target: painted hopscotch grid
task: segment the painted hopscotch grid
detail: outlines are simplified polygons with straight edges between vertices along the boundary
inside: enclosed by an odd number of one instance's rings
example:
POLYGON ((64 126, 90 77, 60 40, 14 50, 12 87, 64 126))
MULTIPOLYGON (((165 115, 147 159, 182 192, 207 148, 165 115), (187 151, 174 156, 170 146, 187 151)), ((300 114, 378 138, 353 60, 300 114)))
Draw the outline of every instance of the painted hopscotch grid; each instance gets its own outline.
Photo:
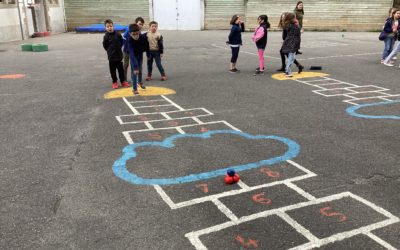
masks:
POLYGON ((349 192, 346 192, 316 199, 314 198, 308 201, 288 206, 265 211, 247 216, 246 216, 207 228, 200 230, 188 233, 185 235, 196 248, 197 249, 207 249, 200 239, 200 237, 217 232, 230 227, 234 227, 243 223, 274 215, 278 216, 295 228, 297 232, 304 236, 308 241, 307 243, 291 248, 292 249, 310 249, 346 239, 360 234, 364 234, 383 246, 389 249, 395 249, 395 248, 375 235, 371 233, 371 231, 399 222, 400 219, 385 210, 362 198, 349 192), (355 229, 335 234, 321 239, 312 234, 310 231, 288 215, 288 212, 310 206, 343 199, 344 198, 351 198, 365 205, 386 218, 385 219, 375 223, 355 229))
MULTIPOLYGON (((396 217, 387 211, 364 199, 349 192, 342 193, 321 198, 317 198, 303 190, 295 184, 293 182, 316 176, 317 175, 298 164, 288 159, 288 163, 306 174, 294 177, 251 187, 242 181, 237 184, 241 189, 236 189, 195 199, 174 203, 161 186, 154 185, 155 190, 159 193, 162 199, 169 205, 171 209, 176 209, 200 203, 209 201, 213 202, 222 213, 230 220, 222 224, 197 231, 191 232, 185 235, 196 249, 207 249, 200 239, 201 236, 206 235, 247 222, 274 215, 280 218, 308 240, 306 242, 291 249, 310 249, 350 238, 356 235, 365 235, 387 249, 396 249, 388 243, 372 233, 373 230, 399 222, 400 219, 396 217), (348 197, 360 202, 385 217, 387 219, 351 230, 334 234, 321 239, 314 235, 297 221, 288 215, 289 212, 309 206, 342 199, 348 197), (294 191, 306 200, 302 202, 272 209, 240 217, 234 214, 220 199, 242 194, 257 190, 262 190, 266 188, 277 187, 280 185, 286 187, 294 191)), ((207 126, 223 125, 234 130, 241 131, 225 121, 203 122, 195 116, 189 117, 190 118, 198 123, 194 124, 175 126, 171 126, 155 128, 149 122, 158 120, 140 121, 147 126, 147 128, 138 130, 124 131, 123 133, 129 144, 135 143, 130 134, 136 135, 140 133, 166 131, 172 134, 179 133, 184 134, 193 130, 196 132, 207 132, 207 126)), ((181 107, 164 96, 160 96, 165 100, 172 104, 167 106, 175 107, 176 111, 142 113, 136 107, 143 107, 134 104, 139 102, 145 105, 149 102, 160 101, 161 99, 154 98, 134 101, 133 102, 124 97, 124 101, 132 111, 133 115, 117 116, 116 118, 121 125, 124 124, 121 117, 151 115, 160 115, 165 118, 160 120, 166 120, 173 121, 179 118, 187 119, 188 117, 180 117, 173 119, 168 113, 181 114, 178 112, 190 112, 194 110, 201 110, 210 115, 214 115, 206 109, 191 109, 187 110, 181 107)), ((365 87, 338 81, 334 79, 325 78, 306 82, 306 84, 318 87, 322 90, 330 90, 326 86, 333 84, 346 84, 345 88, 352 88, 365 87), (323 82, 330 79, 329 83, 323 82)), ((164 136, 156 135, 157 139, 161 140, 164 136)), ((358 91, 351 91, 355 93, 358 91)))
POLYGON ((328 77, 316 77, 307 80, 295 79, 293 80, 295 81, 318 88, 317 90, 313 90, 312 92, 326 97, 330 97, 339 96, 349 98, 342 101, 354 105, 358 105, 371 102, 378 102, 387 101, 400 100, 400 94, 396 94, 384 93, 391 90, 386 88, 385 88, 374 85, 358 85, 338 80, 328 77))

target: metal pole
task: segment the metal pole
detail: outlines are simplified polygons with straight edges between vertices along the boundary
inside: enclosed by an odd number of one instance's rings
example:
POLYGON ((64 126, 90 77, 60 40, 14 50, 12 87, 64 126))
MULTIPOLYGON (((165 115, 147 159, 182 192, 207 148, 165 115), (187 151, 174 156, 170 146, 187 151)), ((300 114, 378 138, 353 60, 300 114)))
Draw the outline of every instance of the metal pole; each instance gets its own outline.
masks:
POLYGON ((24 35, 22 22, 21 17, 20 7, 20 3, 19 1, 21 0, 17 0, 17 4, 19 19, 21 32, 22 40, 24 40, 24 35))

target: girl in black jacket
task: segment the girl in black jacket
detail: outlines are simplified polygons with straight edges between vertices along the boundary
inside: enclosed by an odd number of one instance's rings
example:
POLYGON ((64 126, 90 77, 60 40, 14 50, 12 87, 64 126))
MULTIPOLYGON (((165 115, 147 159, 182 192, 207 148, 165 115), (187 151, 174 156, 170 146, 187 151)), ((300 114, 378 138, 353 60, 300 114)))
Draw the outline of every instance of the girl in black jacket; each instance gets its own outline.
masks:
POLYGON ((300 29, 298 25, 297 19, 293 13, 287 13, 284 18, 283 24, 283 28, 287 31, 287 35, 284 41, 281 49, 282 53, 287 54, 288 54, 288 60, 285 71, 286 71, 286 76, 291 77, 292 77, 291 65, 292 65, 295 59, 296 52, 300 47, 301 40, 300 35, 300 29))
POLYGON ((231 20, 230 24, 232 25, 231 31, 229 35, 227 44, 231 47, 232 53, 231 61, 230 66, 230 71, 231 73, 235 73, 239 71, 236 67, 236 64, 239 53, 240 47, 242 44, 241 32, 244 32, 245 28, 244 29, 244 24, 239 15, 234 15, 231 20))

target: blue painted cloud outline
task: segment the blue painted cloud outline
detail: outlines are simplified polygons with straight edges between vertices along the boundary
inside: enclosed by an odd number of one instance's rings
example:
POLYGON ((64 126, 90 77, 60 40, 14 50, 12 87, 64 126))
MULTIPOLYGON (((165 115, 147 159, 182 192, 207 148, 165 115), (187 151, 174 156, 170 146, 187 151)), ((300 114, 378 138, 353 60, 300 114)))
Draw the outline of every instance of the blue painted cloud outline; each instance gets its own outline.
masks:
POLYGON ((354 106, 352 106, 346 109, 346 112, 350 115, 355 117, 373 119, 394 119, 399 120, 400 118, 400 116, 394 115, 384 115, 380 116, 376 115, 369 115, 359 114, 357 111, 358 109, 366 107, 378 106, 385 105, 389 105, 395 103, 400 103, 400 100, 396 101, 392 101, 382 102, 363 104, 354 106))
POLYGON ((151 141, 128 145, 123 149, 121 158, 115 161, 112 168, 115 175, 120 178, 132 184, 143 185, 169 185, 192 182, 225 175, 228 168, 229 169, 233 169, 238 172, 259 167, 266 165, 270 165, 285 161, 295 157, 299 154, 300 146, 295 142, 287 138, 271 135, 258 135, 254 136, 243 132, 232 130, 212 130, 205 133, 199 134, 178 134, 167 137, 164 141, 160 142, 151 141), (138 176, 133 173, 129 172, 126 166, 126 162, 130 159, 137 157, 136 148, 150 146, 155 146, 169 148, 176 147, 173 143, 176 140, 180 138, 190 137, 201 138, 209 138, 216 134, 235 134, 252 140, 263 139, 268 139, 277 140, 286 144, 288 147, 287 151, 282 156, 275 157, 257 162, 250 163, 242 165, 232 166, 225 168, 212 171, 172 178, 146 179, 138 176))

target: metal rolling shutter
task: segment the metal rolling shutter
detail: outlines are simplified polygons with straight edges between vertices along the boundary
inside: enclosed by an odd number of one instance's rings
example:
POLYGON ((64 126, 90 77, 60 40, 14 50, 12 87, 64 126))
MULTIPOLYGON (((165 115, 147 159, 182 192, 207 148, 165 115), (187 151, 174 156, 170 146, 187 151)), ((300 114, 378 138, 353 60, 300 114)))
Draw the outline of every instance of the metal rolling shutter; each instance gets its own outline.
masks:
POLYGON ((230 20, 234 14, 244 15, 245 11, 245 0, 205 0, 205 18, 204 23, 205 29, 230 29, 230 23, 229 25, 230 20))
POLYGON ((133 22, 136 17, 141 16, 145 19, 147 25, 149 21, 149 0, 118 0, 114 1, 104 0, 65 0, 65 11, 68 30, 74 30, 75 27, 99 23, 103 23, 104 19, 111 19, 116 23, 126 25, 133 22))

